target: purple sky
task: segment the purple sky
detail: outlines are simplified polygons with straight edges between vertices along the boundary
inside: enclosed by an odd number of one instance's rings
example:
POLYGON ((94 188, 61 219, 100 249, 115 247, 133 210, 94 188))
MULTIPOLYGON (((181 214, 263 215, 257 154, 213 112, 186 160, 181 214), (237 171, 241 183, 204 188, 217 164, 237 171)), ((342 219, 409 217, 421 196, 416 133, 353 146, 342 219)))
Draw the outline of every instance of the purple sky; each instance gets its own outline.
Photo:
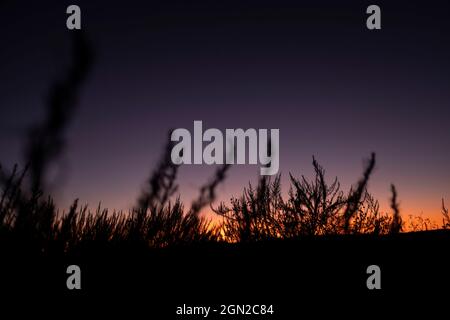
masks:
MULTIPOLYGON (((420 6, 413 1, 401 1, 395 5, 378 2, 382 10, 382 30, 371 32, 364 27, 366 2, 346 1, 338 6, 331 1, 294 1, 203 2, 166 1, 164 5, 158 2, 128 1, 126 6, 79 1, 82 11, 82 26, 93 43, 97 58, 91 74, 82 89, 76 115, 67 133, 67 147, 55 170, 53 191, 60 206, 65 207, 75 198, 95 206, 101 201, 106 207, 124 209, 130 207, 160 156, 170 128, 185 128, 192 130, 194 120, 202 120, 205 128, 280 128, 280 167, 286 192, 288 173, 311 175, 313 154, 325 168, 329 178, 339 177, 345 189, 357 181, 362 171, 362 161, 373 151, 377 153, 377 166, 369 187, 384 207, 388 203, 390 183, 397 185, 403 215, 422 213, 438 218, 441 198, 450 199, 450 99, 449 26, 445 13, 449 11, 444 1, 432 1, 420 6)), ((0 5, 0 26, 2 42, 0 53, 0 160, 6 167, 22 161, 24 133, 28 126, 41 120, 45 111, 45 99, 49 86, 62 75, 69 61, 68 31, 65 27, 65 7, 71 3, 43 1, 35 4, 7 1, 0 5)), ((226 182, 219 188, 221 200, 237 195, 249 181, 257 181, 259 169, 258 165, 233 167, 226 182)), ((194 165, 180 168, 181 197, 189 202, 215 168, 194 165)))

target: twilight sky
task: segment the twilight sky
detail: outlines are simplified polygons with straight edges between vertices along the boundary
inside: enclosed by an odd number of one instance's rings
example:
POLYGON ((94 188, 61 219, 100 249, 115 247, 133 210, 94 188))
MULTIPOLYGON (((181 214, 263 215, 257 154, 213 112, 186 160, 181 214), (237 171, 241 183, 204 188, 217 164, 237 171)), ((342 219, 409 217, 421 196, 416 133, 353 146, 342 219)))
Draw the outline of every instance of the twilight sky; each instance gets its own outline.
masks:
MULTIPOLYGON (((377 167, 368 188, 386 208, 391 182, 397 186, 403 216, 420 213, 438 219, 442 197, 450 204, 450 42, 449 5, 444 1, 398 1, 394 4, 383 1, 186 1, 128 1, 120 3, 93 1, 41 1, 31 4, 24 1, 5 1, 0 4, 0 162, 7 167, 22 162, 26 128, 44 118, 46 94, 52 83, 63 76, 70 59, 69 31, 65 28, 66 6, 76 2, 82 9, 82 27, 93 44, 96 59, 92 72, 82 89, 76 114, 67 133, 67 148, 55 171, 53 192, 60 207, 65 208, 75 197, 96 207, 100 200, 105 207, 126 209, 130 207, 160 156, 170 128, 186 128, 193 131, 193 120, 202 120, 204 128, 280 128, 280 167, 286 192, 288 174, 312 176, 312 154, 325 168, 329 178, 339 177, 345 190, 360 177, 364 160, 373 151, 377 153, 377 167), (366 7, 375 2, 382 9, 382 30, 370 31, 365 28, 366 7)), ((219 191, 222 200, 238 194, 249 181, 257 181, 260 165, 234 166, 219 191)), ((179 180, 183 199, 189 202, 213 171, 215 167, 193 165, 181 167, 179 180)))

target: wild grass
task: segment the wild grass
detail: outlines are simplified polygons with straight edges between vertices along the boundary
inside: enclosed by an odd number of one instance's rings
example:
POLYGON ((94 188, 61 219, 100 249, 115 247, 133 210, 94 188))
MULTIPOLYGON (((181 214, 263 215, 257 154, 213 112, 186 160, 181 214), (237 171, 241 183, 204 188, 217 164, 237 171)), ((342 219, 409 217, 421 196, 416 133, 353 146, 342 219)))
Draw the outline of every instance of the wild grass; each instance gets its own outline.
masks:
POLYGON ((313 157, 314 178, 309 180, 303 176, 297 178, 290 175, 291 184, 286 201, 281 195, 280 175, 272 179, 262 178, 256 187, 249 185, 240 197, 231 199, 231 205, 221 204, 213 210, 224 218, 221 227, 225 239, 236 242, 256 241, 273 238, 296 238, 304 236, 318 236, 356 234, 364 234, 383 235, 400 233, 403 225, 396 201, 396 187, 392 187, 393 196, 392 203, 393 214, 380 213, 378 201, 367 191, 368 180, 375 164, 375 157, 373 153, 364 170, 362 179, 348 193, 344 193, 337 178, 328 184, 325 177, 325 171, 313 157))
MULTIPOLYGON (((333 235, 371 234, 377 236, 400 233, 404 226, 397 201, 397 190, 392 186, 391 213, 382 213, 378 202, 368 191, 367 186, 376 162, 375 154, 371 155, 364 168, 362 178, 347 192, 342 191, 337 177, 330 183, 326 180, 325 171, 314 158, 312 163, 315 175, 313 179, 291 176, 288 197, 284 200, 281 194, 281 177, 262 178, 256 186, 249 185, 240 196, 232 198, 228 204, 221 202, 213 211, 221 218, 214 224, 199 213, 216 199, 216 187, 224 181, 230 167, 226 165, 218 167, 213 177, 200 188, 198 196, 187 210, 177 195, 178 189, 176 180, 179 167, 170 161, 171 144, 166 145, 160 162, 147 181, 146 187, 138 198, 134 207, 128 212, 109 211, 99 207, 93 210, 74 201, 68 212, 59 212, 47 190, 46 178, 50 167, 64 151, 65 132, 76 109, 77 94, 93 63, 93 51, 83 32, 73 32, 73 64, 68 68, 67 75, 51 87, 45 121, 31 126, 25 150, 25 168, 14 167, 10 173, 0 167, 0 244, 46 254, 70 252, 92 247, 102 247, 131 246, 135 248, 158 248, 176 245, 203 242, 252 242, 273 239, 287 239, 333 235)), ((414 230, 428 230, 431 225, 428 220, 410 219, 410 228, 414 230)), ((450 229, 450 216, 442 201, 443 229, 450 229)))
MULTIPOLYGON (((405 224, 402 220, 398 206, 396 188, 392 186, 391 213, 381 213, 378 202, 366 189, 370 173, 375 163, 375 155, 371 156, 364 170, 362 179, 346 193, 341 188, 337 178, 328 183, 323 168, 313 158, 314 178, 309 180, 304 176, 297 178, 290 175, 291 184, 287 199, 283 199, 281 192, 281 178, 279 174, 272 179, 263 177, 255 188, 250 184, 239 197, 232 198, 228 205, 222 202, 212 210, 222 218, 215 224, 199 214, 202 209, 213 202, 217 185, 222 182, 229 167, 219 167, 212 179, 201 188, 198 198, 186 210, 176 193, 177 188, 176 179, 177 167, 167 162, 168 145, 165 150, 161 163, 149 178, 147 188, 143 190, 134 208, 127 213, 98 208, 92 211, 86 206, 80 206, 76 199, 68 212, 62 213, 57 210, 51 197, 44 197, 40 191, 27 192, 24 188, 24 181, 27 176, 27 168, 19 172, 17 165, 8 177, 0 168, 1 187, 0 210, 0 239, 5 243, 22 246, 30 250, 46 254, 67 252, 91 246, 99 247, 132 246, 136 248, 156 248, 202 242, 252 242, 273 239, 289 239, 317 236, 356 234, 370 234, 377 236, 400 233, 405 224)), ((429 220, 418 217, 410 218, 408 229, 414 231, 436 229, 429 220)), ((448 211, 443 203, 444 230, 449 227, 448 211)))

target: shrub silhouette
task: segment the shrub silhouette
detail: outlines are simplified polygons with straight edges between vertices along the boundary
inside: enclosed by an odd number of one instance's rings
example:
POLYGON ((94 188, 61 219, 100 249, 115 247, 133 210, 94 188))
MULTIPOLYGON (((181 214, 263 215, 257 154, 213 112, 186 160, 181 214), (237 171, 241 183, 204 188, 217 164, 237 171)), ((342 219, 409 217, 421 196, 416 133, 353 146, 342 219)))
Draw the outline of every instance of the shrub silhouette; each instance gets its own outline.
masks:
POLYGON ((65 142, 65 132, 75 111, 77 103, 77 95, 82 85, 91 69, 93 62, 93 51, 83 31, 71 32, 72 38, 72 65, 68 68, 66 76, 62 80, 57 82, 50 88, 49 93, 45 121, 32 127, 29 131, 28 140, 25 152, 26 160, 30 168, 30 182, 32 192, 42 192, 45 188, 45 176, 49 167, 61 154, 64 150, 65 142))
MULTIPOLYGON (((397 201, 397 191, 392 184, 391 214, 381 213, 378 202, 367 190, 368 182, 375 166, 375 153, 371 155, 364 169, 362 177, 345 195, 336 177, 330 185, 325 178, 325 171, 314 158, 312 163, 315 175, 312 180, 290 176, 290 186, 286 200, 282 198, 280 174, 272 178, 262 177, 255 188, 250 184, 239 197, 232 198, 228 206, 223 201, 215 209, 210 205, 216 198, 216 187, 224 181, 230 165, 219 166, 213 177, 200 188, 198 196, 187 211, 176 194, 178 189, 176 181, 179 166, 172 164, 170 154, 172 145, 169 139, 159 164, 148 179, 146 185, 133 208, 128 212, 109 211, 100 207, 93 211, 86 206, 79 206, 78 199, 74 201, 68 212, 59 212, 47 191, 46 176, 49 168, 64 151, 65 131, 75 111, 77 95, 93 63, 93 52, 83 32, 73 32, 73 63, 64 79, 51 87, 46 120, 31 129, 25 152, 27 166, 20 171, 17 164, 10 173, 0 167, 0 244, 12 244, 12 247, 45 254, 69 252, 92 247, 102 247, 131 246, 135 248, 156 248, 200 242, 251 242, 275 239, 286 239, 335 235, 368 234, 377 236, 401 233, 403 225, 397 201), (209 205, 220 218, 212 222, 201 215, 201 210, 209 205)), ((443 229, 450 229, 450 221, 448 210, 442 200, 443 229)), ((416 223, 414 229, 427 230, 429 223, 416 223)))
POLYGON ((442 209, 443 220, 443 224, 442 228, 445 229, 446 229, 450 228, 450 218, 448 209, 445 206, 444 199, 442 199, 442 209))
POLYGON ((313 157, 313 164, 315 175, 311 182, 303 176, 299 179, 290 175, 291 184, 288 199, 284 201, 281 194, 280 178, 279 174, 273 181, 263 177, 255 189, 250 185, 244 191, 241 197, 231 199, 231 206, 227 206, 222 202, 214 211, 224 218, 221 234, 229 241, 238 242, 255 241, 274 238, 293 238, 305 236, 315 236, 349 234, 373 234, 378 235, 401 232, 401 220, 398 209, 393 216, 379 213, 379 203, 367 192, 367 184, 375 164, 375 157, 373 153, 364 171, 363 177, 357 184, 356 188, 351 188, 346 197, 336 177, 330 185, 326 182, 325 171, 313 157))
POLYGON ((278 224, 282 220, 279 216, 282 212, 284 204, 280 194, 280 176, 278 175, 273 182, 270 179, 263 177, 255 190, 250 184, 248 188, 244 189, 242 196, 239 198, 231 198, 231 207, 227 207, 223 202, 213 211, 222 216, 224 219, 221 226, 221 232, 225 240, 236 242, 245 242, 273 238, 277 238, 282 230, 282 226, 278 224))
POLYGON ((397 193, 396 189, 394 185, 391 185, 392 198, 391 199, 391 207, 393 211, 393 218, 391 223, 390 232, 392 234, 399 233, 402 229, 402 220, 400 214, 399 206, 397 200, 397 193))

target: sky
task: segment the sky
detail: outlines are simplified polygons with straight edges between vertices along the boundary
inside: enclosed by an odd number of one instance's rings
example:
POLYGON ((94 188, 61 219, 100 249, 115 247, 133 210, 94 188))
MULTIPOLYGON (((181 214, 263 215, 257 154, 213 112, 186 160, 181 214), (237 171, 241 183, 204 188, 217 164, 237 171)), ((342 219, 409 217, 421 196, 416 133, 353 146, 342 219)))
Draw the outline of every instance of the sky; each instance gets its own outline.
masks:
MULTIPOLYGON (((192 132, 194 120, 202 120, 204 128, 280 129, 280 170, 285 193, 288 187, 288 175, 312 177, 312 155, 323 165, 330 180, 338 176, 345 191, 359 180, 365 160, 375 151, 378 161, 368 189, 387 209, 391 183, 396 184, 402 215, 419 214, 441 221, 439 215, 442 197, 450 200, 450 81, 448 4, 444 1, 377 1, 382 13, 382 30, 369 31, 366 27, 366 8, 372 2, 362 1, 177 1, 131 1, 124 2, 77 1, 82 13, 82 28, 92 43, 96 58, 91 72, 80 93, 75 114, 66 133, 67 145, 52 174, 51 190, 60 208, 66 208, 77 197, 82 203, 126 210, 132 206, 160 157, 171 128, 186 128, 192 132)), ((73 3, 66 1, 42 1, 30 4, 24 1, 4 1, 0 5, 0 162, 9 169, 15 163, 23 164, 27 128, 45 119, 45 99, 52 84, 63 76, 70 61, 70 31, 66 29, 66 7, 73 3)), ((181 198, 188 204, 214 171, 214 167, 203 165, 185 165, 180 168, 179 179, 181 198)), ((227 179, 219 188, 219 200, 227 200, 259 177, 259 165, 232 166, 227 179)))

